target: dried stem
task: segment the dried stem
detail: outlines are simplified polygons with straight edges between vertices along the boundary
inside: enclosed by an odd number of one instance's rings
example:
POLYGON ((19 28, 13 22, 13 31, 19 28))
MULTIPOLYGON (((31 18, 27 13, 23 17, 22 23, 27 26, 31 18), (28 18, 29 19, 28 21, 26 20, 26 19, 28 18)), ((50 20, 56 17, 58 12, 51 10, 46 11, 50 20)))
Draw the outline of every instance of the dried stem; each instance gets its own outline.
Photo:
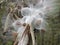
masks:
POLYGON ((8 25, 10 18, 10 12, 7 16, 4 28, 4 32, 6 32, 8 27, 8 25))
POLYGON ((15 14, 16 19, 19 19, 19 17, 15 14))
MULTIPOLYGON (((33 29, 31 25, 30 26, 30 31, 32 39, 32 45, 35 45, 35 38, 33 29)), ((30 24, 27 24, 26 27, 27 29, 27 26, 30 24)), ((28 29, 24 30, 27 31, 27 30, 28 29)), ((24 33, 23 36, 25 33, 24 31, 24 33)))
MULTIPOLYGON (((12 16, 12 14, 10 12, 7 16, 6 21, 4 27, 4 32, 6 32, 9 26, 9 22, 12 16)), ((16 19, 18 19, 20 18, 16 15, 15 14, 16 19)), ((14 21, 15 21, 14 17, 13 20, 14 21)))
POLYGON ((30 24, 30 31, 32 39, 32 43, 34 44, 31 45, 35 45, 35 38, 33 28, 30 24))

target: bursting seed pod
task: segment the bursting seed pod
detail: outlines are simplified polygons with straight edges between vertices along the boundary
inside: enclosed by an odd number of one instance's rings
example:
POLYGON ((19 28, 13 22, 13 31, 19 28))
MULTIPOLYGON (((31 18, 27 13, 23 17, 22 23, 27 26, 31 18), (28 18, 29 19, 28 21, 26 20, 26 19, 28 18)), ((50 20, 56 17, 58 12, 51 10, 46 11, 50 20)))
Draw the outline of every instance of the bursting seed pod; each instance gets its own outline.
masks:
POLYGON ((18 45, 23 45, 21 44, 26 45, 27 45, 28 41, 28 35, 22 36, 25 30, 25 26, 20 20, 16 20, 12 25, 16 31, 14 31, 18 34, 17 35, 14 45, 18 42, 19 42, 18 45), (24 43, 23 44, 23 42, 24 42, 24 43))
MULTIPOLYGON (((41 30, 42 29, 46 30, 45 26, 46 27, 46 20, 45 19, 48 16, 50 15, 51 16, 51 14, 54 14, 55 13, 58 12, 58 9, 56 8, 56 3, 55 3, 56 0, 38 0, 37 3, 33 4, 33 0, 32 3, 27 4, 29 7, 21 7, 21 15, 24 16, 21 19, 20 18, 16 20, 15 20, 15 22, 13 22, 13 26, 16 31, 17 34, 16 40, 18 40, 18 44, 17 45, 27 45, 28 41, 29 38, 28 38, 28 33, 25 35, 24 30, 26 32, 27 29, 26 29, 28 25, 30 26, 30 29, 29 28, 33 42, 33 45, 35 45, 35 37, 34 37, 34 32, 33 32, 34 31, 34 28, 38 29, 38 30, 41 30), (27 24, 27 26, 25 26, 25 24, 27 24), (54 10, 57 9, 57 11, 54 10), (22 35, 24 36, 22 37, 22 35), (21 37, 23 38, 21 39, 21 37), (54 11, 54 12, 53 11, 54 11), (48 15, 49 14, 49 15, 48 15), (25 23, 25 24, 24 24, 25 23), (23 24, 24 24, 24 25, 23 24), (24 34, 24 35, 23 35, 24 34)), ((14 44, 16 44, 15 42, 14 44)), ((6 24, 7 25, 8 23, 6 24)), ((23 6, 23 5, 22 5, 23 6)), ((55 16, 55 15, 54 15, 55 16)), ((8 22, 8 21, 7 21, 8 22)))

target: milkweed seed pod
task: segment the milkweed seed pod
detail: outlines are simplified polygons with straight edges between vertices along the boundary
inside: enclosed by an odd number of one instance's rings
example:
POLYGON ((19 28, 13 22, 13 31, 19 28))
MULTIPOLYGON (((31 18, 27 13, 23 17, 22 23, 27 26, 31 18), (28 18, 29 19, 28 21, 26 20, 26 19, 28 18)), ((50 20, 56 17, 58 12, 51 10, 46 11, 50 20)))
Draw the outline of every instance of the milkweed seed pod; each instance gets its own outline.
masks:
MULTIPOLYGON (((21 6, 21 15, 24 17, 21 19, 19 19, 14 22, 13 21, 13 26, 15 29, 16 31, 17 29, 18 36, 17 37, 19 42, 18 45, 23 45, 27 45, 28 39, 28 35, 23 36, 23 37, 20 41, 20 38, 22 34, 25 30, 24 29, 26 28, 23 27, 23 23, 30 24, 31 26, 32 27, 30 28, 35 28, 39 30, 42 29, 46 29, 45 26, 46 28, 46 23, 47 23, 45 19, 47 16, 51 16, 54 17, 56 15, 53 15, 57 12, 59 12, 59 7, 58 9, 59 5, 56 1, 58 0, 28 0, 28 3, 25 4, 28 4, 28 7, 23 7, 23 3, 21 6), (33 1, 38 1, 36 3, 33 1), (30 2, 29 3, 29 1, 30 1, 30 2), (24 41, 23 42, 23 40, 24 40, 24 41), (26 44, 25 43, 26 41, 26 44)), ((30 29, 32 30, 33 30, 33 29, 30 29)), ((20 3, 19 4, 20 6, 20 3)), ((14 7, 13 6, 13 8, 14 8, 14 7)))
POLYGON ((20 45, 27 45, 28 41, 28 35, 26 33, 26 35, 22 37, 23 33, 24 33, 25 29, 24 27, 20 27, 17 32, 18 34, 17 39, 19 43, 17 44, 20 45))
POLYGON ((27 45, 28 40, 28 36, 27 35, 24 37, 23 38, 21 41, 19 41, 18 45, 27 45))
POLYGON ((21 44, 26 45, 28 44, 28 34, 24 35, 26 34, 23 34, 25 30, 25 25, 27 24, 25 24, 21 21, 19 20, 17 20, 12 24, 16 31, 15 31, 17 34, 17 41, 19 42, 18 45, 23 45, 21 44))
POLYGON ((24 16, 23 19, 25 19, 25 23, 32 24, 32 26, 37 29, 42 29, 42 28, 45 28, 44 13, 41 11, 37 9, 33 9, 33 8, 25 8, 25 10, 22 7, 23 11, 22 12, 23 12, 22 14, 24 13, 24 16), (30 11, 31 13, 28 13, 30 11), (25 11, 23 12, 23 11, 25 11), (24 12, 26 12, 24 13, 24 12), (26 13, 26 15, 25 14, 26 13), (31 10, 30 10, 31 9, 31 10), (27 14, 28 13, 28 14, 27 14), (43 25, 42 25, 43 24, 43 25))

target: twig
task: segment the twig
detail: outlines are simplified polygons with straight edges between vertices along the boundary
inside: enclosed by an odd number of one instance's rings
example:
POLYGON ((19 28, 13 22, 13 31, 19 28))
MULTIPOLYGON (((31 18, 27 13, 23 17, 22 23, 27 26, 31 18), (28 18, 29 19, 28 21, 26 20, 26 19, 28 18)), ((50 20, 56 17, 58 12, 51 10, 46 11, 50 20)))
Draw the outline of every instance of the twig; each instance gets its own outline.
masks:
POLYGON ((35 45, 35 38, 33 28, 30 24, 30 31, 32 39, 32 43, 34 44, 31 45, 35 45))
POLYGON ((19 19, 19 17, 15 14, 16 19, 19 19))
MULTIPOLYGON (((30 26, 31 39, 32 38, 32 45, 35 45, 35 36, 34 35, 33 27, 31 25, 28 24, 26 25, 26 28, 28 27, 29 28, 28 25, 30 26)), ((25 31, 27 30, 27 29, 25 31)), ((29 29, 28 29, 29 30, 29 29)))
MULTIPOLYGON (((6 21, 4 27, 4 32, 6 32, 8 27, 9 21, 11 17, 12 14, 10 12, 7 16, 6 21)), ((18 19, 20 18, 16 15, 15 14, 16 19, 18 19)), ((14 17, 13 20, 15 21, 14 17)))
POLYGON ((10 12, 7 16, 4 28, 4 32, 6 32, 8 27, 8 23, 10 19, 10 12))

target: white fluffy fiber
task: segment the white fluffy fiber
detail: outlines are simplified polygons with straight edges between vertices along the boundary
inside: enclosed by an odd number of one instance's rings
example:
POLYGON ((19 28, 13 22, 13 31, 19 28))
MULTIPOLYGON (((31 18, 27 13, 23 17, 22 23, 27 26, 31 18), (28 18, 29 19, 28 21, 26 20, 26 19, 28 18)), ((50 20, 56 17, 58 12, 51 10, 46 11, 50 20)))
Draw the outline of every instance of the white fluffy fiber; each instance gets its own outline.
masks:
MULTIPOLYGON (((54 4, 54 1, 56 0, 38 0, 38 4, 37 2, 35 6, 34 7, 32 2, 31 6, 32 4, 32 7, 25 7, 21 9, 21 13, 23 17, 23 18, 14 22, 13 25, 16 30, 18 30, 18 35, 19 39, 18 37, 19 42, 18 45, 27 45, 28 41, 28 36, 27 34, 24 38, 24 35, 22 39, 19 37, 21 37, 23 33, 25 28, 23 27, 21 26, 23 25, 16 25, 17 22, 23 22, 20 24, 26 23, 27 24, 31 24, 32 26, 33 27, 37 29, 45 29, 46 25, 45 26, 46 20, 44 19, 46 14, 47 13, 52 11, 54 7, 53 8, 54 4), (39 19, 40 21, 39 25, 36 24, 36 23, 39 19), (52 4, 53 4, 53 5, 52 6, 52 4)), ((29 3, 29 5, 30 5, 30 4, 29 3)))
POLYGON ((28 35, 27 34, 22 37, 23 34, 25 30, 25 27, 21 25, 19 25, 15 24, 19 22, 20 21, 16 21, 13 23, 13 27, 14 27, 16 31, 14 32, 18 33, 17 38, 18 43, 19 41, 18 45, 27 45, 28 41, 28 35))

